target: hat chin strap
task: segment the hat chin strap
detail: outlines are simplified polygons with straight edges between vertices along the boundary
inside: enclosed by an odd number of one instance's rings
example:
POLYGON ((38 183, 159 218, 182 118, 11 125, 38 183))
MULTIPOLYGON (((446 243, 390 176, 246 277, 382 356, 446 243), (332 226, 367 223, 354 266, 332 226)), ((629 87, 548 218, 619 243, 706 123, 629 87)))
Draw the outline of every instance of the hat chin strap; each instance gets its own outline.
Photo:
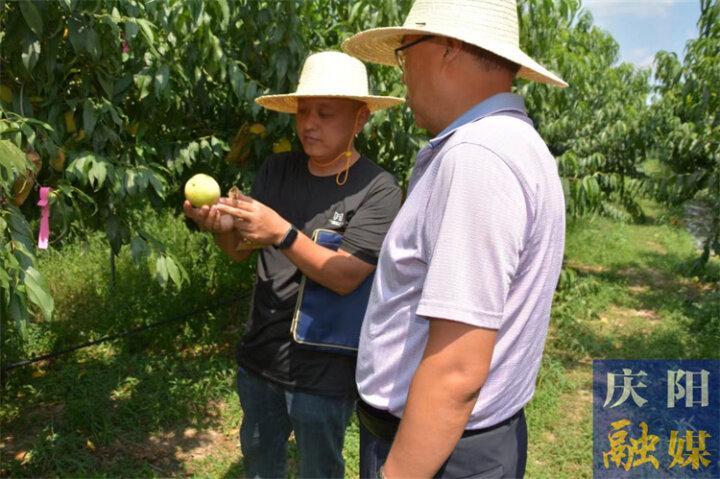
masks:
POLYGON ((336 184, 339 186, 343 186, 347 181, 349 174, 350 160, 352 157, 351 146, 353 142, 354 135, 354 131, 357 125, 362 108, 359 108, 356 114, 350 136, 345 150, 332 160, 324 163, 321 163, 313 159, 311 161, 318 166, 322 168, 327 167, 337 162, 340 158, 345 157, 346 161, 345 168, 336 174, 336 184), (342 174, 342 180, 340 179, 342 174))

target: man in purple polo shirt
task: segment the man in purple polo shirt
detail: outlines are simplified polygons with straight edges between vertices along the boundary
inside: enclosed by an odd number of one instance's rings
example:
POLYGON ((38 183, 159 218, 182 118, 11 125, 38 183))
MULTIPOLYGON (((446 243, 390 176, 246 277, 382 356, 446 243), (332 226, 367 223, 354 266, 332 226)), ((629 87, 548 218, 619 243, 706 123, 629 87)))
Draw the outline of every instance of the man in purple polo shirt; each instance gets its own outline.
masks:
POLYGON ((400 65, 416 123, 436 135, 417 157, 406 200, 383 242, 369 307, 362 328, 356 378, 361 398, 358 409, 361 426, 361 477, 523 477, 527 454, 527 432, 523 408, 533 395, 548 326, 551 304, 562 263, 565 221, 563 193, 555 161, 527 115, 522 98, 509 92, 515 76, 563 87, 567 84, 520 51, 516 2, 512 0, 417 0, 402 27, 367 30, 345 41, 342 49, 365 61, 400 65))

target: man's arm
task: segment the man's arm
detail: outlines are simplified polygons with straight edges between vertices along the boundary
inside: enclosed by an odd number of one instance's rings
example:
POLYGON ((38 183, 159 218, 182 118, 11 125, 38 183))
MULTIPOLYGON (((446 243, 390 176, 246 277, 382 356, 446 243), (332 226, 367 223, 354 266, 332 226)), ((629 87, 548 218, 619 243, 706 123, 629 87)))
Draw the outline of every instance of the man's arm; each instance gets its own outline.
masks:
POLYGON ((297 238, 290 248, 283 250, 284 254, 309 278, 340 295, 348 294, 355 290, 376 267, 360 259, 341 249, 334 251, 317 244, 304 234, 299 233, 297 238))
MULTIPOLYGON (((347 294, 356 289, 375 267, 343 250, 334 251, 317 244, 300 231, 297 238, 290 248, 281 250, 305 275, 325 287, 341 295, 347 294)), ((240 200, 235 201, 223 199, 211 208, 236 218, 235 228, 241 238, 246 238, 255 243, 267 246, 279 244, 292 225, 272 209, 258 201, 244 195, 240 200)))
POLYGON ((458 322, 439 319, 430 319, 429 334, 423 357, 416 371, 410 386, 408 398, 399 429, 384 467, 384 473, 387 478, 431 478, 448 458, 461 436, 489 371, 496 337, 496 330, 481 328, 458 322))
POLYGON ((443 158, 436 182, 428 200, 428 214, 418 233, 427 254, 428 270, 415 314, 430 320, 427 344, 410 386, 401 424, 386 463, 386 477, 432 477, 447 459, 459 440, 489 372, 498 329, 502 326, 506 299, 519 263, 528 216, 525 199, 521 185, 509 166, 492 152, 476 145, 462 144, 454 147, 443 158))

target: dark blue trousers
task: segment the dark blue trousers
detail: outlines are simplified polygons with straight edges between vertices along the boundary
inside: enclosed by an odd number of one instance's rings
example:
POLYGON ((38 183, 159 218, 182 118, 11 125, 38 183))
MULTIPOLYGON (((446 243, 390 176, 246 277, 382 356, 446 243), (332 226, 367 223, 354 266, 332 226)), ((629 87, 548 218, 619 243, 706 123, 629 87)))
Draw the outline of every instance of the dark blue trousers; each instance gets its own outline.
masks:
POLYGON ((251 374, 240 368, 237 379, 237 388, 243 413, 240 435, 241 448, 246 478, 287 478, 288 441, 289 435, 293 430, 299 454, 299 478, 342 478, 344 474, 344 462, 342 454, 345 431, 354 407, 355 399, 329 397, 288 390, 276 384, 251 374))
MULTIPOLYGON (((527 457, 527 425, 522 410, 516 417, 496 428, 462 437, 449 457, 437 473, 435 478, 459 478, 490 479, 523 478, 527 457)), ((362 478, 375 479, 380 468, 386 460, 391 446, 391 442, 373 435, 360 420, 360 474, 362 478)))

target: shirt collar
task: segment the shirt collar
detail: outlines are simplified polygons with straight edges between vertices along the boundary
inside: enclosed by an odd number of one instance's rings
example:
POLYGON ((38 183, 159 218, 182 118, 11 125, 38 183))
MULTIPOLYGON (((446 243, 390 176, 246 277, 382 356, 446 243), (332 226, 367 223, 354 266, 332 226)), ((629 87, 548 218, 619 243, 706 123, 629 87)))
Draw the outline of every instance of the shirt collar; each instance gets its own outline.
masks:
POLYGON ((486 99, 475 105, 457 118, 447 127, 434 138, 429 141, 431 148, 435 148, 439 144, 449 137, 454 131, 464 125, 499 112, 509 110, 516 111, 524 115, 527 115, 523 99, 518 95, 510 93, 500 93, 486 99))

